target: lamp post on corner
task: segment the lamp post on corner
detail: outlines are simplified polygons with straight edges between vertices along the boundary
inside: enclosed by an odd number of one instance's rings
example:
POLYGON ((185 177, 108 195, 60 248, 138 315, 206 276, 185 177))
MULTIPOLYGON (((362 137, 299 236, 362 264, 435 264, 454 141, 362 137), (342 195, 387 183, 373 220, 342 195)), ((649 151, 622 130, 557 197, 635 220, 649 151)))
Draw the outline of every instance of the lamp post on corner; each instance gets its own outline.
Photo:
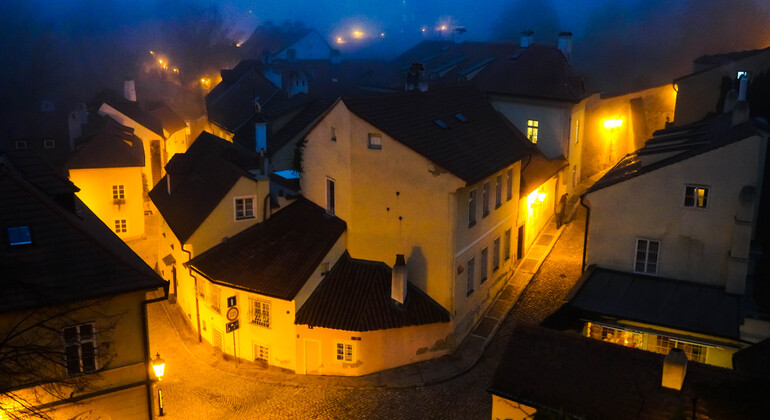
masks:
MULTIPOLYGON (((159 353, 156 353, 156 357, 152 360, 151 364, 159 383, 161 381, 164 374, 165 366, 165 360, 160 357, 159 353)), ((159 385, 158 388, 158 397, 159 417, 164 415, 163 404, 162 391, 159 385)))

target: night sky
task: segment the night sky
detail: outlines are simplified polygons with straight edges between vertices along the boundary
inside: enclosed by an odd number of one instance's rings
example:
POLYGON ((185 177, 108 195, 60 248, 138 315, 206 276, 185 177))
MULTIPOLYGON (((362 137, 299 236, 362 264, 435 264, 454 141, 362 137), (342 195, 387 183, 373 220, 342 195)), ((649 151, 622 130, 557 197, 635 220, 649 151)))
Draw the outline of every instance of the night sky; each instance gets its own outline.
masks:
POLYGON ((770 46, 770 2, 759 0, 606 0, 577 1, 563 0, 516 1, 492 0, 477 1, 379 0, 285 0, 281 1, 215 0, 69 0, 29 0, 0 3, 0 54, 5 60, 0 70, 2 109, 28 106, 46 96, 59 96, 64 100, 80 100, 105 87, 115 87, 122 79, 139 73, 147 51, 154 48, 175 56, 184 74, 193 78, 216 67, 233 65, 221 46, 244 40, 255 26, 269 21, 279 25, 290 19, 316 29, 332 43, 337 36, 358 28, 369 34, 386 34, 366 48, 343 48, 344 55, 388 59, 423 39, 440 37, 439 25, 467 27, 467 40, 518 40, 521 30, 534 29, 536 42, 555 43, 558 31, 574 32, 573 63, 585 74, 589 90, 628 91, 665 83, 691 71, 691 60, 701 55, 770 46))

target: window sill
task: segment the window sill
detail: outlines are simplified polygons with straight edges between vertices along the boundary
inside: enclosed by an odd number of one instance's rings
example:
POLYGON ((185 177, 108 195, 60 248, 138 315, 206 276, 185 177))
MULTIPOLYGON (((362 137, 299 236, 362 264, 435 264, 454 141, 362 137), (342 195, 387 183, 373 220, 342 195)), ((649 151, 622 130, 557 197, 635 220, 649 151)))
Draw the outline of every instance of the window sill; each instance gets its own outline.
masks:
POLYGON ((245 216, 243 217, 236 217, 236 221, 245 220, 253 219, 256 217, 254 216, 245 216))

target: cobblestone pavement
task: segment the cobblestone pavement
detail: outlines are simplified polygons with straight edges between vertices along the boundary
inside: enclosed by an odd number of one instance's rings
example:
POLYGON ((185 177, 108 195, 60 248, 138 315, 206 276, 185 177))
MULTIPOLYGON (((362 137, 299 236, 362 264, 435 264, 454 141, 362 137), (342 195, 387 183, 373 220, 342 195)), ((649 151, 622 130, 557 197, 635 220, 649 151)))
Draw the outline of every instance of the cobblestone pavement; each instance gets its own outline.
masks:
MULTIPOLYGON (((560 306, 564 297, 580 276, 585 218, 585 211, 580 207, 574 220, 568 224, 540 269, 523 292, 476 365, 471 370, 452 379, 433 385, 410 388, 355 388, 343 385, 335 386, 334 379, 324 378, 323 382, 308 376, 307 383, 289 385, 259 381, 232 374, 221 366, 212 366, 202 362, 180 343, 180 338, 170 324, 163 306, 154 303, 149 309, 151 342, 152 352, 160 351, 167 364, 167 375, 162 384, 166 419, 330 418, 401 419, 489 419, 491 415, 491 395, 486 392, 495 370, 514 328, 517 323, 539 323, 560 306)), ((222 360, 221 365, 235 362, 222 360)))

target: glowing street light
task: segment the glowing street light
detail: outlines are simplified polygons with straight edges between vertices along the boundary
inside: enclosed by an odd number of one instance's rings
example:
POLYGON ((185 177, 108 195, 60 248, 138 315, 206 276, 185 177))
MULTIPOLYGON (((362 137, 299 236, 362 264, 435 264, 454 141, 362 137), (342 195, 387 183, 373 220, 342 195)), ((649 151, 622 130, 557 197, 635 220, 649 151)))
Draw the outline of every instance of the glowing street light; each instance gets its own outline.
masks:
POLYGON ((336 43, 338 44, 342 44, 344 43, 344 39, 341 37, 337 37, 336 39, 336 43))
MULTIPOLYGON (((165 360, 160 357, 159 353, 156 353, 156 357, 151 362, 153 370, 159 382, 161 381, 164 374, 165 366, 165 360)), ((158 396, 159 416, 164 416, 163 404, 162 393, 160 386, 158 386, 158 396)))
POLYGON ((355 39, 362 39, 364 36, 364 32, 363 32, 359 30, 354 30, 352 33, 352 37, 355 39))
POLYGON ((605 129, 611 130, 616 129, 622 126, 623 120, 621 119, 606 119, 603 124, 605 129))

